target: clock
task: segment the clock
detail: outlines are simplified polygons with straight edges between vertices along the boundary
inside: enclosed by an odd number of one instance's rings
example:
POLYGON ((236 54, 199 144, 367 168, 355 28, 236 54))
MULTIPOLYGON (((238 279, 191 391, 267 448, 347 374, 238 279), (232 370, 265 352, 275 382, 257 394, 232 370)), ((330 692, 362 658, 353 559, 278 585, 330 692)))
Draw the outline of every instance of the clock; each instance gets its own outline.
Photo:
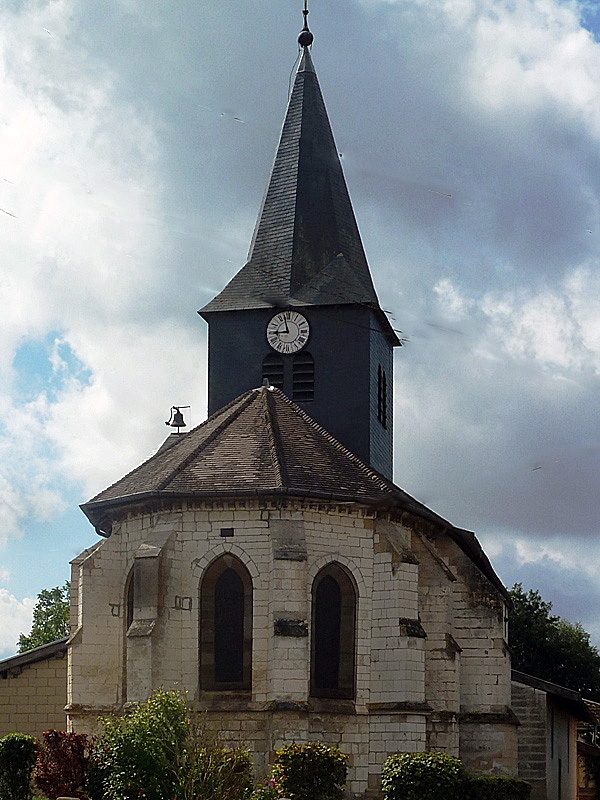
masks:
POLYGON ((267 340, 270 346, 279 353, 288 354, 297 352, 303 348, 308 341, 309 333, 309 324, 306 318, 297 311, 286 310, 275 314, 267 324, 266 333, 267 340))

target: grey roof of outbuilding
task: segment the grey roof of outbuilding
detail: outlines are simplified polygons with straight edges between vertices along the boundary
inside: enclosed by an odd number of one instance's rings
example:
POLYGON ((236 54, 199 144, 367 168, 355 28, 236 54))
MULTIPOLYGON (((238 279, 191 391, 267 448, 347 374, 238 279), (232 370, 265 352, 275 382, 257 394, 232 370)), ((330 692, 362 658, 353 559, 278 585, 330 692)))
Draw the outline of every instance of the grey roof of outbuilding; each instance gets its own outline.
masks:
POLYGON ((0 661, 0 678, 6 678, 10 674, 16 674, 25 667, 29 666, 35 663, 53 658, 60 658, 66 655, 69 637, 64 637, 0 661))
MULTIPOLYGON (((308 48, 304 48, 290 99, 270 179, 256 226, 247 263, 217 296, 202 309, 199 313, 286 306, 353 304, 366 304, 384 316, 375 291, 320 88, 308 48)), ((396 338, 386 317, 384 323, 387 335, 396 338)))
POLYGON ((279 390, 272 387, 262 387, 245 393, 189 432, 168 439, 169 446, 160 448, 152 457, 81 507, 92 523, 106 534, 106 526, 114 512, 121 508, 149 501, 181 498, 259 497, 272 498, 278 496, 303 497, 335 502, 354 503, 382 510, 399 510, 411 513, 434 524, 449 534, 500 592, 507 593, 473 533, 456 528, 356 457, 279 390))

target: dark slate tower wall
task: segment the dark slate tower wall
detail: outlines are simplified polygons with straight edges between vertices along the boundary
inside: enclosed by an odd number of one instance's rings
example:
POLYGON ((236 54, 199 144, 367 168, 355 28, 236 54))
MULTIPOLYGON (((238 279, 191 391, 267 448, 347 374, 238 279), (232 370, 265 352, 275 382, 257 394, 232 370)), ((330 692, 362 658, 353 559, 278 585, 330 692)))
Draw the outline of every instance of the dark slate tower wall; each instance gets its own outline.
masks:
MULTIPOLYGON (((401 344, 379 305, 323 99, 308 46, 303 48, 272 170, 256 226, 247 263, 200 312, 209 325, 209 413, 214 413, 243 392, 261 385, 263 374, 352 452, 387 477, 392 479, 393 347, 401 344), (297 356, 283 355, 283 360, 263 372, 263 358, 273 353, 266 340, 267 321, 283 309, 298 310, 309 320, 311 338, 297 356), (311 362, 300 357, 309 353, 314 367, 314 396, 306 389, 311 362), (294 388, 294 363, 296 367, 296 384, 294 388)), ((313 39, 305 30, 300 40, 313 39)))
MULTIPOLYGON (((310 323, 310 339, 302 352, 310 353, 315 363, 314 400, 300 401, 293 396, 291 363, 293 356, 284 356, 284 392, 339 441, 364 461, 388 477, 392 477, 392 416, 393 354, 392 346, 383 334, 375 313, 366 306, 298 307, 310 323), (385 428, 378 413, 378 367, 385 371, 387 380, 387 423, 385 428)), ((242 393, 261 384, 263 358, 273 352, 266 341, 266 325, 277 309, 213 313, 207 316, 209 320, 209 414, 214 413, 242 393)))
POLYGON ((368 463, 389 479, 393 479, 393 412, 394 358, 393 347, 383 332, 377 315, 371 313, 370 330, 370 411, 369 417, 370 423, 370 458, 368 463), (385 376, 386 388, 384 422, 380 419, 381 415, 380 410, 380 368, 385 376))

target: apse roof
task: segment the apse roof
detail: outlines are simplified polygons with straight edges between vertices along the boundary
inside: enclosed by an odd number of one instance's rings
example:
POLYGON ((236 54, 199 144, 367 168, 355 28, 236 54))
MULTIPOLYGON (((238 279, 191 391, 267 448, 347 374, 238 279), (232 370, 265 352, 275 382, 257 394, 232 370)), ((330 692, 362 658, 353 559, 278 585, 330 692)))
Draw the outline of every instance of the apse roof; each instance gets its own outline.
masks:
POLYGON ((81 507, 94 526, 101 527, 115 509, 156 499, 165 500, 171 498, 268 497, 287 496, 363 505, 383 510, 392 509, 408 512, 442 527, 500 591, 506 592, 474 535, 453 526, 360 460, 275 387, 262 387, 243 394, 190 432, 169 437, 167 447, 163 446, 148 460, 81 507))
MULTIPOLYGON (((384 316, 379 306, 325 106, 308 47, 303 47, 301 60, 296 76, 270 178, 256 225, 247 263, 217 296, 202 309, 200 313, 286 306, 352 304, 366 304, 384 316)), ((386 318, 386 333, 398 342, 386 318)))

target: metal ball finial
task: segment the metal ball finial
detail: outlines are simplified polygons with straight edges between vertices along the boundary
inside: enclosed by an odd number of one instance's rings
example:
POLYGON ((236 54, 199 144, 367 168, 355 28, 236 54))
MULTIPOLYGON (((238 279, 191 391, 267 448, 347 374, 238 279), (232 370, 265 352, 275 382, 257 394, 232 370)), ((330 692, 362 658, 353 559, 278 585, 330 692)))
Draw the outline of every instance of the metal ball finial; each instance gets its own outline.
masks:
POLYGON ((308 15, 309 13, 307 5, 308 0, 305 0, 304 5, 303 13, 304 19, 304 24, 303 28, 298 37, 298 41, 299 45, 303 47, 307 47, 311 45, 314 39, 312 32, 308 29, 308 15))

